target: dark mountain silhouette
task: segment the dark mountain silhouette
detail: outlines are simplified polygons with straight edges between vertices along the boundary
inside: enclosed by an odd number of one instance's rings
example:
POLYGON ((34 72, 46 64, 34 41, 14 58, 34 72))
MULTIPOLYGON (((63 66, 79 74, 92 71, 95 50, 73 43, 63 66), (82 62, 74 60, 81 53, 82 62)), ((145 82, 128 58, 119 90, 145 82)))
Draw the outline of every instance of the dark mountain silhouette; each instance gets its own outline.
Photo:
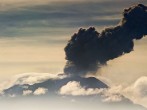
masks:
POLYGON ((22 85, 15 85, 5 90, 4 89, 4 93, 8 95, 9 94, 15 94, 20 95, 22 94, 24 90, 30 90, 34 91, 39 87, 48 88, 49 92, 52 92, 53 93, 59 90, 62 86, 66 84, 70 81, 75 81, 80 82, 81 86, 84 86, 86 88, 108 88, 108 86, 106 84, 99 80, 94 77, 82 78, 84 77, 75 76, 77 77, 67 77, 63 79, 53 80, 50 79, 46 81, 39 83, 38 83, 31 85, 26 84, 22 85), (26 87, 28 88, 25 88, 26 87))

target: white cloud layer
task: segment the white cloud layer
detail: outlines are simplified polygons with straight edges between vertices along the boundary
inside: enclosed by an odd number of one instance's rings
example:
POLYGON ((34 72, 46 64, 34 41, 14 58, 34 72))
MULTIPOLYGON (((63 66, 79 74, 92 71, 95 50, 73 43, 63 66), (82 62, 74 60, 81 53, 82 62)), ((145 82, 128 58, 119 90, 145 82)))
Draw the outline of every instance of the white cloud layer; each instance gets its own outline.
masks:
POLYGON ((123 94, 135 103, 138 104, 142 105, 147 108, 147 76, 142 76, 144 77, 141 77, 133 84, 131 86, 121 90, 119 91, 123 94))
POLYGON ((60 94, 62 95, 66 95, 81 96, 96 95, 101 95, 103 98, 103 102, 120 102, 122 99, 122 95, 119 94, 119 91, 120 87, 110 88, 111 89, 106 89, 100 88, 102 89, 96 88, 90 88, 86 89, 86 88, 81 86, 80 83, 80 82, 75 81, 71 81, 66 84, 67 85, 62 86, 60 90, 59 91, 60 94))
POLYGON ((32 94, 32 91, 30 90, 24 90, 23 92, 23 96, 26 96, 32 94))
MULTIPOLYGON (((70 81, 57 90, 55 91, 59 91, 59 94, 63 95, 82 96, 97 95, 102 97, 102 101, 105 102, 119 102, 126 98, 125 97, 129 99, 136 104, 139 104, 147 108, 147 76, 143 76, 145 77, 141 77, 135 81, 132 85, 128 85, 127 87, 123 87, 122 85, 118 86, 112 86, 109 88, 100 88, 102 89, 96 88, 87 88, 83 86, 81 86, 80 82, 74 81, 70 81)), ((39 87, 35 90, 31 90, 24 84, 27 84, 31 86, 34 84, 41 83, 50 79, 54 80, 58 79, 62 79, 68 76, 61 74, 39 73, 25 73, 23 74, 17 75, 14 77, 4 82, 0 83, 0 91, 1 95, 5 95, 3 91, 6 89, 13 87, 16 85, 18 85, 22 86, 23 90, 22 94, 23 96, 32 95, 43 95, 47 93, 50 88, 39 87)), ((10 97, 16 97, 16 95, 14 91, 11 95, 10 93, 10 97)))
POLYGON ((41 87, 37 89, 36 89, 33 94, 36 95, 43 95, 47 93, 48 91, 49 90, 45 88, 41 88, 41 87))
POLYGON ((103 90, 104 89, 99 89, 95 88, 97 89, 90 88, 86 89, 86 88, 81 86, 80 83, 80 82, 75 81, 71 81, 66 84, 67 85, 62 86, 59 92, 60 94, 65 95, 71 95, 75 96, 84 95, 93 95, 100 94, 103 90))
POLYGON ((34 92, 31 90, 24 90, 22 95, 24 96, 33 95, 39 95, 37 96, 42 95, 43 95, 47 93, 48 91, 48 89, 46 88, 41 87, 37 88, 34 92))
POLYGON ((136 104, 142 105, 143 106, 147 108, 147 76, 145 76, 138 78, 133 84, 126 86, 128 87, 123 87, 122 85, 116 86, 114 86, 108 89, 103 92, 103 96, 106 97, 102 100, 105 102, 120 101, 124 98, 122 97, 125 97, 129 99, 136 104))
POLYGON ((108 89, 95 89, 91 88, 87 89, 86 88, 81 86, 80 83, 81 82, 71 81, 66 84, 67 85, 62 86, 59 92, 62 95, 69 95, 78 96, 82 95, 80 96, 93 95, 101 95, 103 97, 102 101, 105 102, 119 102, 123 100, 124 98, 125 97, 129 99, 136 104, 142 105, 143 106, 147 108, 147 77, 145 76, 143 77, 142 77, 136 80, 132 85, 125 87, 121 86, 123 85, 115 86, 114 86, 108 89))
POLYGON ((118 102, 122 101, 124 97, 120 94, 120 89, 123 87, 121 86, 115 86, 108 89, 105 89, 105 90, 102 95, 104 98, 103 97, 103 102, 118 102))
POLYGON ((106 89, 104 93, 103 91, 104 98, 105 97, 103 101, 106 102, 116 101, 120 101, 124 98, 122 97, 125 97, 129 99, 136 104, 142 105, 143 106, 147 108, 147 76, 143 76, 143 77, 138 78, 134 83, 126 87, 121 86, 123 85, 115 86, 114 86, 107 90, 106 89))
POLYGON ((1 83, 0 84, 0 92, 2 95, 3 91, 3 90, 7 89, 15 85, 22 85, 27 84, 32 85, 34 84, 43 82, 50 79, 54 80, 57 79, 61 79, 65 77, 66 77, 66 76, 62 74, 58 74, 44 73, 22 73, 24 74, 20 74, 13 77, 12 78, 1 83))
POLYGON ((147 97, 147 77, 142 77, 138 79, 135 83, 133 87, 133 88, 136 93, 137 94, 141 97, 147 97))
POLYGON ((17 84, 24 85, 22 84, 27 84, 32 85, 36 83, 40 83, 49 79, 55 79, 53 80, 57 79, 61 79, 65 77, 65 75, 54 74, 48 73, 25 73, 23 74, 17 75, 16 78, 17 79, 15 83, 17 84))

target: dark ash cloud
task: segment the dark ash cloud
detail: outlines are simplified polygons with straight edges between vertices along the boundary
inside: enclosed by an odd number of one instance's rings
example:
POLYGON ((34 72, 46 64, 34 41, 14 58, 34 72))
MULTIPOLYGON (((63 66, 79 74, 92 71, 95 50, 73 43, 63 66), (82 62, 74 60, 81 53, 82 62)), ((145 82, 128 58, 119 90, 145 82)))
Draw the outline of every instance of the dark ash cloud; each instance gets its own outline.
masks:
POLYGON ((64 73, 84 74, 88 72, 96 72, 99 67, 106 64, 107 62, 108 61, 116 58, 132 51, 133 51, 134 44, 133 40, 135 39, 137 40, 143 38, 143 36, 147 35, 147 7, 141 4, 138 4, 138 5, 130 7, 130 8, 124 10, 123 15, 123 17, 120 23, 116 26, 104 29, 101 33, 97 32, 94 27, 90 27, 90 28, 86 30, 81 28, 78 32, 73 35, 65 48, 66 58, 67 62, 64 71, 66 72, 64 73))

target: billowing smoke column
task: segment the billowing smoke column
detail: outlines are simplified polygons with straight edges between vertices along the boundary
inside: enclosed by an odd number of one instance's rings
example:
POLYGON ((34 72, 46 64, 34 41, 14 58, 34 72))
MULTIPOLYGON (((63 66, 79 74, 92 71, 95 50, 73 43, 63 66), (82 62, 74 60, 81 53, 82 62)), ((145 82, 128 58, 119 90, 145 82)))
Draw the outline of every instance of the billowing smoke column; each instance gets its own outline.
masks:
POLYGON ((77 75, 81 74, 85 74, 88 72, 96 72, 98 68, 107 63, 107 61, 108 61, 130 52, 133 50, 134 44, 133 40, 136 39, 140 39, 144 36, 147 35, 147 7, 141 4, 138 4, 138 5, 130 7, 130 8, 124 10, 123 15, 123 17, 121 21, 117 26, 113 27, 107 28, 100 33, 96 31, 94 27, 90 27, 90 28, 86 30, 81 28, 78 32, 73 35, 65 48, 66 58, 67 62, 65 68, 64 67, 64 72, 70 74, 77 74, 77 75))

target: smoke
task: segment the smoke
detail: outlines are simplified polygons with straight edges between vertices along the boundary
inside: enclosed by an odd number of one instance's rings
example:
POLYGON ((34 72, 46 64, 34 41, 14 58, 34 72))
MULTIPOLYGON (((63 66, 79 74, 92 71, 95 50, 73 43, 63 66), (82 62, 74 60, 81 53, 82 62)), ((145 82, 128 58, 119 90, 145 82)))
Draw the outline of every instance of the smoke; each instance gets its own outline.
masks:
POLYGON ((143 36, 147 35, 147 7, 141 4, 138 4, 138 5, 130 7, 130 8, 124 10, 123 15, 123 17, 120 22, 117 26, 111 27, 105 29, 100 33, 96 31, 94 27, 90 27, 89 29, 79 29, 78 33, 75 33, 71 38, 65 48, 66 59, 67 61, 64 70, 65 73, 70 74, 78 75, 85 74, 88 72, 95 72, 102 66, 107 64, 107 61, 112 60, 127 53, 129 53, 133 50, 134 44, 133 40, 135 39, 137 40, 143 38, 143 36))

